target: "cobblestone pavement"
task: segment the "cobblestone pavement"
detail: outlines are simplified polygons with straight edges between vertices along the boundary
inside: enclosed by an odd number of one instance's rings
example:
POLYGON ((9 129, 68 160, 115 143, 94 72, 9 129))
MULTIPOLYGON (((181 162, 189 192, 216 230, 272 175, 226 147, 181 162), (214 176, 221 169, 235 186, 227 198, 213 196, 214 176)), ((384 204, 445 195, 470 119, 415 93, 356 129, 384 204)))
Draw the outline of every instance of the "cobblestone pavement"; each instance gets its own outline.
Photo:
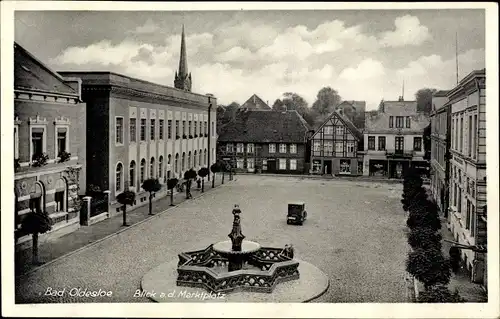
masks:
POLYGON ((16 287, 16 302, 28 303, 57 302, 147 302, 146 297, 134 297, 142 278, 148 271, 165 262, 176 259, 179 252, 202 249, 213 243, 226 240, 232 225, 231 211, 234 204, 239 204, 242 211, 242 231, 248 240, 256 241, 265 246, 283 247, 287 243, 293 243, 297 258, 310 262, 324 271, 330 277, 330 289, 316 302, 406 302, 404 281, 406 250, 404 215, 400 202, 402 185, 370 182, 324 181, 286 177, 244 176, 238 175, 235 180, 207 193, 202 197, 184 203, 163 214, 130 229, 21 278, 16 287), (302 226, 286 225, 287 202, 305 200, 309 218, 302 226), (97 298, 69 297, 69 290, 79 287, 94 291, 99 290, 112 291, 112 296, 97 298), (54 290, 66 289, 63 297, 43 296, 49 287, 54 290))

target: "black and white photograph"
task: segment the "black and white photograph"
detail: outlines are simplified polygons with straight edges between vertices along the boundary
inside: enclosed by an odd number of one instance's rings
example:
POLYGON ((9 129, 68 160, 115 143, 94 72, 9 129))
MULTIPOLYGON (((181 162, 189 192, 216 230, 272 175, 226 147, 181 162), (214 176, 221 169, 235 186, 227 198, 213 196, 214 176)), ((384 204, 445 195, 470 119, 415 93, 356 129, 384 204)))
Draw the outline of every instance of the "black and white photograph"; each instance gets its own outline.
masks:
POLYGON ((2 127, 2 303, 9 306, 2 315, 126 316, 341 317, 440 317, 495 318, 499 317, 498 173, 498 7, 491 3, 348 3, 157 2, 2 1, 2 127))

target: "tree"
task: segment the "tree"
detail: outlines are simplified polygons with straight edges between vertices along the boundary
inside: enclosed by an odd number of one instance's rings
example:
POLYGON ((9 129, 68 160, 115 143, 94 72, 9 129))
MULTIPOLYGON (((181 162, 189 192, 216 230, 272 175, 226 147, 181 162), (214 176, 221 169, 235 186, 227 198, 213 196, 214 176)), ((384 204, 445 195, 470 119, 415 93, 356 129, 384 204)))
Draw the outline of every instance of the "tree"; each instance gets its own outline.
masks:
POLYGON ((236 102, 233 102, 231 103, 225 107, 224 118, 224 123, 227 123, 233 120, 236 116, 237 112, 240 107, 240 104, 236 102))
POLYGON ((275 111, 280 111, 278 112, 286 111, 286 107, 284 103, 280 100, 282 99, 276 99, 272 107, 272 110, 275 111))
POLYGON ((459 294, 457 290, 452 294, 449 290, 446 285, 438 284, 430 287, 424 291, 420 292, 417 302, 422 303, 459 303, 467 301, 462 298, 459 294))
POLYGON ((216 187, 215 186, 215 183, 216 173, 220 172, 221 168, 219 164, 219 163, 215 162, 217 163, 212 164, 210 168, 210 169, 213 174, 212 184, 212 188, 216 187))
POLYGON ((309 108, 307 103, 305 99, 299 95, 295 93, 289 92, 287 92, 283 94, 283 103, 286 107, 286 110, 295 110, 302 116, 308 112, 309 108))
POLYGON ((440 249, 431 248, 426 250, 420 248, 409 253, 406 266, 408 272, 418 280, 423 283, 426 289, 434 285, 439 284, 448 285, 451 275, 451 274, 448 262, 444 258, 440 249))
POLYGON ((170 190, 171 203, 170 206, 176 206, 173 203, 173 192, 175 187, 178 183, 178 179, 176 178, 172 178, 167 180, 167 189, 170 190))
POLYGON ((127 223, 126 215, 126 211, 127 205, 133 205, 135 200, 135 196, 136 196, 135 192, 128 190, 127 190, 123 192, 119 194, 118 194, 116 198, 119 203, 123 206, 122 211, 123 209, 123 216, 122 214, 123 220, 123 226, 129 226, 127 223))
POLYGON ((198 175, 202 178, 202 187, 201 192, 204 192, 204 179, 209 173, 209 169, 205 167, 203 167, 198 171, 198 175))
POLYGON ((422 88, 415 93, 415 96, 417 104, 417 112, 422 112, 428 114, 432 111, 432 97, 435 92, 437 92, 437 90, 432 88, 422 88))
POLYGON ((184 174, 184 178, 186 181, 186 198, 189 198, 191 186, 192 180, 196 178, 197 176, 197 174, 195 170, 191 168, 191 169, 185 172, 184 174))
POLYGON ((319 115, 324 116, 329 114, 333 112, 336 106, 341 103, 341 98, 337 91, 329 87, 322 87, 317 94, 316 101, 312 104, 312 109, 316 111, 319 115))
POLYGON ((441 229, 441 221, 437 213, 432 206, 428 200, 421 205, 416 206, 410 210, 410 214, 407 220, 407 225, 410 229, 423 228, 429 228, 435 231, 441 229))
POLYGON ((431 124, 430 124, 424 128, 423 135, 424 156, 424 159, 428 161, 430 161, 431 153, 431 124))
POLYGON ((161 189, 161 185, 158 179, 152 178, 148 178, 150 179, 147 179, 143 182, 142 187, 146 192, 149 192, 149 215, 153 215, 152 210, 152 205, 153 193, 157 192, 161 189))
POLYGON ((32 263, 36 265, 40 263, 38 257, 38 236, 51 230, 52 227, 50 218, 46 212, 40 212, 30 211, 22 221, 21 224, 21 231, 27 234, 31 234, 33 242, 32 245, 32 263))
POLYGON ((437 249, 441 249, 441 242, 442 236, 438 233, 430 228, 426 227, 419 227, 412 229, 408 237, 408 242, 410 246, 414 249, 418 249, 420 248, 425 249, 429 249, 433 248, 437 249))

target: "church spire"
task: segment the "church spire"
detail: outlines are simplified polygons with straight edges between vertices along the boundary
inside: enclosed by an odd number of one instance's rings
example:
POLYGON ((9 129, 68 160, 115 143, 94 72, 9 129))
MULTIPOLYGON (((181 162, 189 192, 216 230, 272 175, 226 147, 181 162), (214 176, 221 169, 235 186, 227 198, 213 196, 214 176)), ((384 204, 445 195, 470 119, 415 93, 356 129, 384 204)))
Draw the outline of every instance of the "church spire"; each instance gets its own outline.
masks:
POLYGON ((191 73, 188 74, 187 60, 186 47, 185 39, 184 24, 182 27, 181 43, 180 56, 179 64, 179 68, 178 72, 176 72, 175 76, 174 85, 176 88, 188 91, 191 91, 191 73))

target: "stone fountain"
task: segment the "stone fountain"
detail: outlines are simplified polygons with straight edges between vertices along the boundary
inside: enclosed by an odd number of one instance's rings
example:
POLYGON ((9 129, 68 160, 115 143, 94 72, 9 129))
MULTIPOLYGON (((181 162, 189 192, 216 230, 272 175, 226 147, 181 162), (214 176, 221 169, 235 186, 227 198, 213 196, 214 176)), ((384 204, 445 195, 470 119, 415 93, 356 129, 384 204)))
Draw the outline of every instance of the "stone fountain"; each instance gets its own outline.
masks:
MULTIPOLYGON (((230 240, 215 243, 202 250, 179 253, 177 263, 169 262, 154 269, 143 278, 142 289, 147 292, 153 290, 157 291, 162 290, 167 296, 167 291, 172 291, 173 298, 150 298, 156 301, 169 302, 190 301, 180 295, 174 295, 177 288, 187 289, 193 293, 198 293, 199 289, 211 295, 224 295, 224 300, 207 300, 211 301, 233 301, 300 302, 312 300, 326 291, 328 287, 328 278, 323 272, 311 264, 294 258, 294 249, 292 245, 287 245, 283 248, 263 247, 257 242, 246 240, 241 227, 241 209, 236 204, 233 210, 233 222, 232 229, 228 236, 230 240)), ((186 289, 181 291, 186 294, 186 289)))

